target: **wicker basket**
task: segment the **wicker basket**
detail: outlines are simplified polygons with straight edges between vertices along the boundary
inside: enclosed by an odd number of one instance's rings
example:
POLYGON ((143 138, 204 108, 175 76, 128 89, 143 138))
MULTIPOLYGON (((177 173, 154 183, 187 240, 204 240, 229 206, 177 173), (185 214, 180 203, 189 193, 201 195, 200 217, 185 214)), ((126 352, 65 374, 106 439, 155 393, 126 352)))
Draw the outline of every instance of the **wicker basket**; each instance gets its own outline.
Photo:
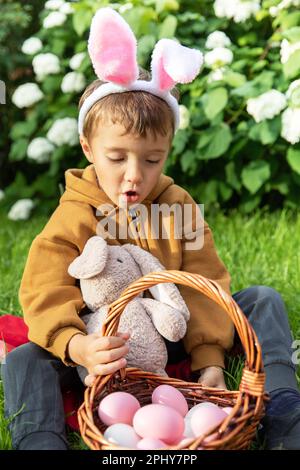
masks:
POLYGON ((254 331, 240 309, 231 296, 226 293, 217 283, 200 275, 176 270, 166 270, 158 272, 153 272, 133 282, 109 308, 108 315, 102 330, 105 336, 113 335, 117 332, 120 316, 128 303, 141 292, 159 283, 166 283, 170 282, 187 286, 196 289, 223 307, 231 317, 244 349, 246 357, 240 386, 238 391, 226 391, 219 389, 206 387, 199 384, 155 375, 136 368, 127 368, 113 374, 97 377, 92 387, 86 387, 84 401, 78 411, 78 417, 81 435, 88 447, 93 450, 116 450, 122 448, 107 441, 103 436, 106 426, 100 421, 97 411, 98 404, 104 396, 115 391, 125 391, 131 393, 138 399, 142 406, 151 403, 151 396, 155 387, 162 384, 172 385, 182 392, 188 402, 189 408, 203 401, 208 401, 223 406, 233 406, 232 411, 219 426, 210 429, 206 434, 190 440, 185 446, 170 446, 165 449, 183 449, 194 450, 199 448, 206 449, 247 449, 254 437, 258 424, 264 413, 264 405, 268 398, 264 391, 265 376, 263 369, 261 349, 254 331))

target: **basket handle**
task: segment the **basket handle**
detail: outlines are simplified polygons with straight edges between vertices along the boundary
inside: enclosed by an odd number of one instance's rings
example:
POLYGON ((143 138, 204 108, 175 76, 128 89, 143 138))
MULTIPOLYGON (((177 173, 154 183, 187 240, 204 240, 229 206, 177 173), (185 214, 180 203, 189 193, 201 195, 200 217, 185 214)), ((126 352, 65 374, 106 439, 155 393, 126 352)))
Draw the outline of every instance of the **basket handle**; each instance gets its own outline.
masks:
POLYGON ((264 391, 265 375, 263 371, 263 366, 261 348, 256 335, 252 327, 244 314, 232 297, 224 291, 218 283, 199 274, 176 270, 165 270, 157 272, 153 272, 142 277, 130 284, 121 294, 119 298, 109 305, 107 316, 102 327, 102 334, 105 336, 111 336, 117 333, 120 317, 127 304, 140 293, 159 283, 167 283, 172 282, 196 289, 201 293, 205 295, 225 309, 233 322, 240 339, 246 355, 246 360, 241 382, 239 388, 240 392, 244 392, 257 397, 263 397, 264 391))

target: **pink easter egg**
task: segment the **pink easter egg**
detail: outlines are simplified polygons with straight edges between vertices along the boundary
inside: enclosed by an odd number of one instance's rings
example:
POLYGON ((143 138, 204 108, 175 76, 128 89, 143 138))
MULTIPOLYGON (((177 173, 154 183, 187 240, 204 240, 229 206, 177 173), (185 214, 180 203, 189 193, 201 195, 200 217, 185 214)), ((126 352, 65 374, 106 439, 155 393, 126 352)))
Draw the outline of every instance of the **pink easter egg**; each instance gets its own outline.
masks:
POLYGON ((188 405, 186 400, 183 394, 178 390, 174 387, 167 385, 161 385, 156 387, 152 394, 152 403, 165 405, 175 409, 184 417, 188 411, 188 405))
POLYGON ((163 448, 167 447, 167 444, 161 440, 160 439, 148 438, 142 438, 137 444, 137 448, 141 450, 151 450, 163 448))
POLYGON ((202 407, 195 411, 191 418, 191 427, 195 435, 195 436, 199 436, 205 433, 214 427, 220 424, 228 415, 221 408, 217 407, 202 407))
POLYGON ((174 409, 164 405, 158 404, 150 404, 139 409, 134 416, 133 421, 133 426, 137 434, 143 438, 152 438, 161 440, 168 444, 171 444, 177 441, 182 436, 184 428, 184 421, 182 415, 174 409))
POLYGON ((99 405, 98 410, 98 414, 101 421, 108 426, 117 423, 122 423, 132 425, 133 418, 136 412, 141 406, 137 399, 132 395, 128 393, 124 392, 113 392, 102 399, 99 405))

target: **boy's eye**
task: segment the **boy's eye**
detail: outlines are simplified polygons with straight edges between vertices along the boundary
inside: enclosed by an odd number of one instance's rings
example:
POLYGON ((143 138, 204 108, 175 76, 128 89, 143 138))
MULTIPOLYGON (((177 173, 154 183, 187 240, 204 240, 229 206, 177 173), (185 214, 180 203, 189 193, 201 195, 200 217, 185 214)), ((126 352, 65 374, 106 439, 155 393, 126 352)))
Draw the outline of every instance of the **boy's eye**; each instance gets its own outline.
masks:
POLYGON ((109 158, 110 161, 114 162, 118 162, 123 161, 123 158, 119 159, 115 159, 109 158))
MULTIPOLYGON (((124 158, 116 159, 109 158, 110 161, 115 162, 120 162, 124 160, 124 158)), ((156 164, 160 162, 160 160, 156 161, 146 160, 148 163, 152 164, 156 164)))

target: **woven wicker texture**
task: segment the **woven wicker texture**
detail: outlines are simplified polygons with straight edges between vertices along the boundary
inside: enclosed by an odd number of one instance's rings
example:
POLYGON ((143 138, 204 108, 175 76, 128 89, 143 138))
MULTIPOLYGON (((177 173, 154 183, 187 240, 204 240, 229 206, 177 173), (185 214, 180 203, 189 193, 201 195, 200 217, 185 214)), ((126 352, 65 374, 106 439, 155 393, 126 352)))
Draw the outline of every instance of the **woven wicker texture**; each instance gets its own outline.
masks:
POLYGON ((195 405, 204 401, 208 401, 223 406, 233 406, 232 411, 219 426, 212 428, 205 434, 191 440, 183 446, 170 446, 166 449, 185 449, 194 450, 199 448, 206 449, 247 449, 255 435, 256 429, 264 413, 265 402, 268 398, 264 391, 265 376, 263 369, 261 349, 255 333, 242 311, 232 298, 217 283, 198 274, 175 270, 166 270, 158 272, 154 272, 142 277, 127 287, 116 301, 111 304, 108 313, 102 332, 106 336, 113 335, 117 332, 120 316, 128 303, 140 293, 156 284, 172 282, 196 289, 223 307, 232 320, 241 341, 245 354, 245 361, 239 391, 228 391, 203 386, 199 383, 187 382, 166 377, 162 377, 134 368, 126 368, 114 374, 97 377, 92 387, 86 387, 84 401, 78 411, 78 417, 81 435, 83 439, 90 449, 97 450, 114 450, 122 448, 107 441, 103 436, 106 426, 99 419, 97 409, 101 400, 110 393, 117 391, 125 391, 134 395, 139 401, 142 406, 151 403, 151 396, 153 391, 158 385, 167 384, 175 387, 182 392, 188 403, 189 409, 195 405))

